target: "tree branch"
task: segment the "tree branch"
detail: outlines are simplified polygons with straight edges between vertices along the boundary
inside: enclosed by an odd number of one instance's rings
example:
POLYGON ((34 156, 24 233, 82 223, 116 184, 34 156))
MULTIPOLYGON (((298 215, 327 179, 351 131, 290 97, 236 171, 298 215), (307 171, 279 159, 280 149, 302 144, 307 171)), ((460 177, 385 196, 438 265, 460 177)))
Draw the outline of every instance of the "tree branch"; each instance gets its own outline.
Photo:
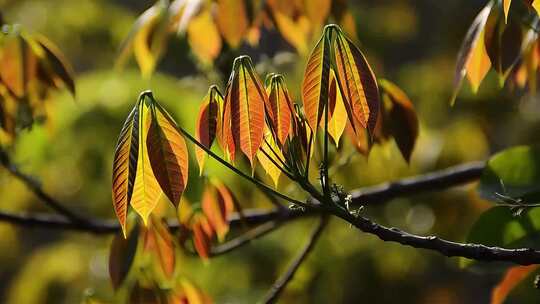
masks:
POLYGON ((307 257, 314 247, 322 232, 326 226, 328 220, 327 216, 322 216, 319 223, 313 231, 305 245, 283 275, 274 283, 269 291, 261 302, 264 303, 275 303, 287 285, 293 278, 296 272, 307 257))

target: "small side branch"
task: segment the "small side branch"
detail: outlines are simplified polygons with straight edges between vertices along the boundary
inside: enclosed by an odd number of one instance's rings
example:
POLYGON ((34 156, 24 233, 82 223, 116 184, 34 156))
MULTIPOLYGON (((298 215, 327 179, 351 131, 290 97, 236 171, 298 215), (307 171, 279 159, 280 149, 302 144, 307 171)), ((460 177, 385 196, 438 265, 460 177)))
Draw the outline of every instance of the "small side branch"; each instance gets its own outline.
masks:
POLYGON ((327 224, 328 220, 327 216, 322 216, 318 225, 313 231, 304 247, 301 250, 296 258, 292 262, 284 274, 274 283, 269 291, 265 296, 261 302, 262 303, 275 303, 287 285, 293 278, 296 272, 305 260, 314 247, 319 238, 327 224))

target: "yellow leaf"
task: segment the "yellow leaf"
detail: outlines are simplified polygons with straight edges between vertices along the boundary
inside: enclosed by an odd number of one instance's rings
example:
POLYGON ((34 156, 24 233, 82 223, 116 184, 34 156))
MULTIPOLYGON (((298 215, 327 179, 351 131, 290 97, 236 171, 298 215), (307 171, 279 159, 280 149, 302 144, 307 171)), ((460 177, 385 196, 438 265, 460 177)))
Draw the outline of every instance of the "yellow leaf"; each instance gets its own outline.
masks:
POLYGON ((467 76, 471 85, 473 91, 475 94, 478 90, 479 86, 491 67, 491 62, 485 48, 484 39, 484 31, 482 31, 479 36, 473 47, 468 60, 465 66, 467 72, 467 76))
POLYGON ((248 30, 249 24, 244 0, 217 0, 217 13, 216 20, 218 28, 226 41, 232 48, 236 48, 239 46, 248 30))
POLYGON ((153 121, 150 109, 145 103, 144 96, 139 106, 139 132, 138 137, 139 141, 138 145, 139 149, 136 175, 133 188, 133 193, 131 199, 131 205, 136 212, 141 216, 146 226, 148 216, 157 205, 161 192, 161 190, 152 171, 152 167, 150 163, 148 149, 146 144, 150 125, 153 121))
POLYGON ((308 49, 307 45, 307 41, 308 35, 303 29, 303 24, 305 24, 305 17, 301 16, 296 21, 282 12, 278 10, 274 10, 273 14, 276 25, 284 39, 288 42, 301 54, 306 54, 308 49))
POLYGON ((137 170, 137 164, 139 149, 139 103, 137 103, 123 125, 116 147, 113 164, 112 187, 112 192, 113 204, 116 214, 121 226, 125 237, 126 235, 126 224, 128 205, 130 203, 137 170))
POLYGON ((265 142, 263 142, 261 149, 257 154, 257 158, 260 164, 266 173, 272 180, 276 188, 278 187, 279 179, 282 173, 279 167, 275 165, 280 163, 279 159, 283 159, 283 156, 270 133, 269 131, 265 136, 265 142))
POLYGON ((530 265, 528 266, 516 266, 512 267, 506 272, 504 277, 499 283, 492 291, 491 304, 502 304, 505 300, 509 293, 522 281, 533 271, 537 269, 539 265, 530 265))
POLYGON ((218 55, 221 50, 222 44, 221 37, 208 9, 205 9, 192 19, 187 28, 188 41, 194 54, 204 63, 211 64, 218 55))
POLYGON ((332 1, 330 0, 304 0, 304 3, 306 14, 309 18, 311 22, 318 26, 324 24, 330 12, 332 1))
POLYGON ((509 11, 511 3, 511 0, 503 0, 503 7, 505 18, 505 23, 507 23, 509 11))
POLYGON ((339 141, 345 129, 347 122, 347 112, 345 106, 343 97, 336 80, 334 72, 332 70, 331 75, 329 95, 329 105, 328 114, 329 118, 328 123, 328 132, 334 141, 336 147, 339 146, 339 141))
POLYGON ((540 0, 534 0, 532 4, 532 7, 536 10, 537 14, 539 14, 540 16, 540 0))
POLYGON ((148 139, 146 143, 148 150, 149 159, 153 173, 163 192, 176 208, 177 208, 183 192, 187 184, 188 180, 189 161, 188 156, 187 147, 184 139, 176 128, 176 124, 168 113, 152 98, 152 107, 153 117, 148 134, 148 139))

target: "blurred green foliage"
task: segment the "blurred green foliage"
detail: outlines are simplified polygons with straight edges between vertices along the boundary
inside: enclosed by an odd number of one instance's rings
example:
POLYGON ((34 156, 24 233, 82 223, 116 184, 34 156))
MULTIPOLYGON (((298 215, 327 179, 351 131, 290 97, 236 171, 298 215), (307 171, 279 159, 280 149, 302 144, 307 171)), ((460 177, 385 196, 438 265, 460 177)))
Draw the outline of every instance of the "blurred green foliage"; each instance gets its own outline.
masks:
MULTIPOLYGON (((77 96, 74 100, 67 92, 58 94, 51 105, 49 121, 20 135, 12 151, 20 168, 40 178, 46 191, 80 213, 101 218, 114 218, 110 195, 111 167, 114 146, 124 119, 143 89, 152 89, 157 99, 170 111, 180 124, 193 131, 198 107, 209 85, 216 80, 220 86, 227 78, 198 72, 185 42, 178 38, 171 45, 156 74, 149 80, 143 80, 134 66, 121 72, 113 68, 119 45, 139 13, 153 3, 149 0, 131 1, 5 0, 0 2, 4 19, 44 34, 62 49, 76 69, 77 96)), ((496 76, 490 73, 476 96, 465 88, 456 106, 450 107, 455 58, 468 26, 485 1, 363 0, 348 2, 357 22, 360 44, 378 76, 390 79, 407 93, 415 105, 421 125, 419 138, 410 165, 405 164, 394 142, 373 148, 368 160, 359 155, 334 175, 335 181, 351 189, 473 160, 480 160, 505 147, 540 140, 540 111, 536 100, 519 98, 498 87, 496 76)), ((500 271, 475 272, 460 268, 457 259, 381 241, 371 236, 364 235, 338 220, 333 220, 317 246, 282 297, 282 303, 482 303, 488 302, 491 289, 500 276, 500 271)), ((75 303, 91 299, 111 304, 122 300, 125 295, 114 295, 107 273, 107 255, 112 237, 22 228, 0 223, 0 298, 9 303, 75 303)), ((180 257, 180 271, 208 293, 216 302, 252 303, 260 298, 286 266, 314 224, 311 219, 291 224, 233 253, 213 259, 206 266, 197 257, 185 256, 180 257)), ((492 205, 478 197, 471 185, 437 193, 420 194, 406 199, 398 199, 364 211, 379 222, 421 234, 433 233, 456 241, 465 241, 468 231, 479 215, 492 205)), ((290 92, 297 100, 305 59, 286 52, 269 59, 262 44, 260 49, 244 50, 256 54, 260 74, 278 71, 285 74, 290 92)), ((0 209, 11 211, 50 211, 5 172, 0 172, 0 209)), ((271 207, 268 199, 248 184, 227 172, 213 161, 208 161, 208 174, 220 176, 235 191, 243 207, 271 207)), ((190 165, 192 169, 186 199, 195 203, 199 200, 203 180, 197 177, 196 162, 192 159, 190 165)), ((519 299, 530 299, 531 287, 516 290, 509 303, 524 303, 519 299)), ((283 179, 279 189, 298 195, 283 179)), ((345 145, 340 155, 347 155, 353 148, 345 145)), ((264 172, 256 172, 264 179, 264 172)))

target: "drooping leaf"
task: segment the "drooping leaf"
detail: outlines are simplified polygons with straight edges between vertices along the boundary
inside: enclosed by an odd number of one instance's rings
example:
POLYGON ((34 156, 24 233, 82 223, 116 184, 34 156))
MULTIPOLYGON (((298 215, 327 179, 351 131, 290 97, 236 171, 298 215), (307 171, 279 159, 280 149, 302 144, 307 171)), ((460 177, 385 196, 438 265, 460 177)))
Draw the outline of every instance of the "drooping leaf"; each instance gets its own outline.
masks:
POLYGON ((499 75, 499 81, 501 86, 503 85, 513 66, 518 60, 521 53, 522 36, 521 25, 517 20, 510 19, 506 25, 499 17, 499 10, 491 10, 491 12, 486 23, 484 38, 486 50, 489 56, 492 66, 499 75))
POLYGON ((119 234, 116 234, 113 239, 109 255, 109 273, 111 280, 114 289, 118 289, 122 284, 127 276, 135 258, 139 235, 139 226, 137 224, 131 231, 127 239, 123 236, 119 234))
POLYGON ((540 16, 540 0, 534 0, 532 3, 532 7, 536 10, 537 14, 539 14, 540 16))
POLYGON ((306 14, 309 18, 312 23, 316 25, 320 25, 324 24, 330 12, 332 1, 330 0, 305 0, 304 3, 306 14))
POLYGON ((206 64, 211 64, 217 57, 221 51, 222 45, 221 37, 211 15, 210 9, 205 9, 192 19, 187 28, 187 34, 189 43, 192 51, 198 58, 202 62, 206 64))
POLYGON ((208 228, 209 225, 207 219, 202 215, 197 215, 192 218, 191 228, 193 232, 193 241, 194 247, 200 257, 204 260, 208 260, 210 256, 210 250, 212 233, 210 228, 208 228))
POLYGON ((162 192, 158 183, 155 178, 150 160, 149 150, 147 142, 149 135, 150 126, 154 120, 151 109, 151 104, 147 97, 142 94, 138 112, 139 113, 138 142, 139 150, 138 155, 136 175, 133 188, 133 192, 130 203, 133 208, 141 217, 146 225, 148 217, 156 206, 162 192))
POLYGON ((329 94, 328 122, 328 132, 331 137, 335 143, 336 147, 339 146, 339 141, 344 131, 347 124, 347 114, 342 93, 339 88, 334 72, 332 70, 331 75, 329 94))
POLYGON ((171 26, 177 30, 177 33, 184 33, 187 29, 191 21, 200 11, 204 3, 204 0, 174 0, 169 7, 169 11, 171 26))
POLYGON ((11 34, 5 39, 0 56, 0 78, 8 90, 16 97, 22 97, 25 93, 25 70, 24 55, 25 41, 18 35, 11 34))
MULTIPOLYGON (((147 144, 150 163, 155 177, 163 192, 175 207, 179 205, 181 196, 188 182, 188 174, 189 164, 187 148, 185 141, 181 134, 176 129, 176 124, 168 113, 160 106, 153 108, 153 117, 148 134, 147 144)), ((157 101, 153 101, 156 106, 157 101)))
POLYGON ((44 51, 44 59, 51 70, 52 74, 52 78, 57 88, 59 88, 64 84, 70 92, 74 97, 76 93, 74 78, 74 74, 73 69, 70 64, 65 58, 61 51, 51 42, 43 36, 37 35, 37 41, 44 51))
POLYGON ((228 212, 225 199, 218 190, 212 182, 206 184, 206 186, 202 196, 201 203, 202 209, 209 223, 214 229, 218 237, 218 241, 223 241, 225 237, 229 230, 229 226, 227 218, 228 212))
POLYGON ((280 149, 279 148, 270 132, 266 132, 265 136, 265 140, 262 145, 261 148, 257 154, 257 158, 261 166, 264 170, 270 177, 274 183, 275 187, 277 188, 282 171, 276 164, 280 166, 280 160, 284 159, 280 149))
MULTIPOLYGON (((263 136, 263 130, 265 123, 265 112, 272 117, 268 104, 268 97, 260 79, 253 68, 250 57, 242 56, 235 59, 233 70, 230 81, 225 102, 226 112, 230 110, 230 122, 232 139, 234 140, 234 145, 240 147, 240 149, 250 161, 252 168, 254 168, 254 164, 255 156, 262 142, 263 136)), ((224 129, 227 124, 224 119, 224 129)))
POLYGON ((503 0, 503 6, 505 21, 505 23, 508 23, 508 16, 510 8, 511 2, 511 0, 503 0))
POLYGON ((307 121, 314 134, 316 133, 326 105, 328 101, 328 95, 330 75, 330 42, 328 36, 328 28, 326 28, 322 36, 313 50, 310 55, 307 63, 302 86, 302 99, 307 121))
POLYGON ((155 251, 157 255, 161 268, 163 272, 168 278, 172 278, 174 271, 176 262, 175 255, 175 250, 174 245, 173 238, 168 228, 164 222, 154 217, 152 220, 152 225, 151 230, 154 234, 155 244, 156 244, 155 251))
POLYGON ((539 265, 530 265, 526 266, 515 266, 509 269, 505 274, 503 278, 492 291, 491 298, 491 304, 503 304, 505 300, 511 291, 531 273, 537 269, 539 265))
POLYGON ((291 44, 300 54, 304 54, 307 52, 309 21, 305 16, 294 14, 297 13, 289 9, 290 3, 287 10, 283 10, 284 6, 283 5, 279 5, 274 1, 268 1, 273 19, 277 28, 285 40, 291 44))
POLYGON ((165 41, 167 35, 168 7, 165 1, 158 1, 155 5, 146 10, 136 21, 127 37, 122 44, 117 62, 118 66, 123 66, 128 57, 132 51, 141 71, 143 77, 148 77, 153 73, 158 61, 161 57, 164 49, 165 41))
POLYGON ((526 146, 520 146, 501 151, 490 158, 480 180, 479 192, 483 198, 494 201, 506 200, 504 198, 510 198, 514 200, 519 200, 523 204, 540 203, 540 149, 536 147, 526 146))
POLYGON ((127 118, 123 126, 115 149, 115 153, 113 162, 112 185, 112 196, 114 209, 123 231, 125 237, 126 235, 126 223, 128 207, 133 191, 137 170, 137 164, 139 157, 139 111, 140 107, 138 102, 127 118))
POLYGON ((492 2, 488 2, 488 3, 475 18, 464 39, 457 57, 456 70, 454 78, 454 91, 451 103, 453 103, 461 86, 464 77, 467 75, 474 91, 476 92, 480 84, 489 70, 491 63, 487 54, 484 41, 484 29, 492 8, 492 2))
POLYGON ((287 89, 282 75, 272 75, 267 86, 267 91, 270 105, 273 115, 270 119, 272 129, 279 144, 282 146, 289 135, 291 127, 291 122, 293 110, 292 101, 287 89))
POLYGON ((216 22, 219 29, 224 38, 232 48, 237 48, 246 34, 249 27, 249 23, 246 6, 244 0, 217 0, 217 9, 216 22))
POLYGON ((349 38, 347 38, 339 28, 334 26, 332 32, 336 35, 334 47, 338 84, 339 84, 346 103, 346 107, 352 127, 357 133, 359 128, 366 128, 371 133, 374 131, 380 105, 378 88, 375 75, 364 56, 349 38))
MULTIPOLYGON (((218 127, 218 123, 220 119, 219 111, 220 107, 223 103, 223 99, 217 87, 218 86, 211 86, 207 94, 204 98, 199 111, 195 133, 195 138, 203 145, 207 148, 210 149, 214 140, 216 137, 218 127)), ((195 149, 197 161, 200 169, 200 175, 202 175, 207 154, 205 151, 197 146, 195 149)))
MULTIPOLYGON (((405 93, 398 87, 394 84, 384 79, 380 81, 380 84, 383 98, 383 102, 386 98, 390 104, 390 109, 384 109, 384 114, 382 120, 382 128, 386 130, 395 140, 401 153, 407 162, 409 162, 419 131, 419 123, 414 106, 405 93)), ((386 108, 384 104, 382 108, 386 108)))

